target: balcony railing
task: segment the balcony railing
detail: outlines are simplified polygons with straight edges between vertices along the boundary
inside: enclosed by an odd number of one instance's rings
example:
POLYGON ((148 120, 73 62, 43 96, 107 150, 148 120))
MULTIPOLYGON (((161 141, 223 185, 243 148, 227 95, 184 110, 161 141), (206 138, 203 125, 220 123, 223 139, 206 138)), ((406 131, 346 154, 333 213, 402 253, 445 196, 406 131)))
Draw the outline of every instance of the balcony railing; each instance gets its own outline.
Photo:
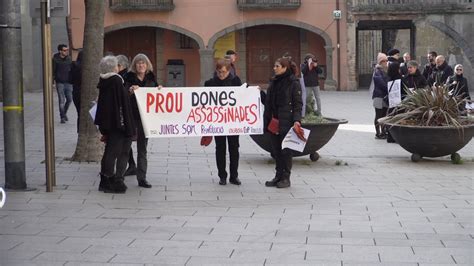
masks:
POLYGON ((352 0, 352 12, 359 13, 380 13, 384 12, 397 13, 407 12, 428 13, 459 12, 474 12, 474 0, 352 0))
POLYGON ((132 11, 170 11, 174 9, 174 5, 173 0, 109 0, 109 6, 111 10, 119 12, 132 11))
POLYGON ((301 5, 301 0, 237 0, 237 5, 240 10, 263 9, 298 9, 301 5))

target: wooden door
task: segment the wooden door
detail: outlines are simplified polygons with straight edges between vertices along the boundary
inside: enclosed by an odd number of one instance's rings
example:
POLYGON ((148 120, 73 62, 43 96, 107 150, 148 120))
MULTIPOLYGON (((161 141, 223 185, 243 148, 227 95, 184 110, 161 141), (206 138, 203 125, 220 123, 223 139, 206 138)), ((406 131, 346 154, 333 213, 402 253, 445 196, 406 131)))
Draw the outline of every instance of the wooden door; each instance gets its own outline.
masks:
POLYGON ((106 53, 110 52, 116 55, 122 54, 127 56, 130 60, 130 64, 134 56, 139 53, 142 53, 148 56, 155 70, 156 70, 156 46, 155 29, 150 27, 136 27, 134 28, 129 28, 116 31, 109 33, 105 35, 104 48, 104 52, 106 53))
POLYGON ((268 84, 269 80, 273 75, 273 67, 275 60, 281 57, 285 54, 291 55, 294 61, 299 65, 300 49, 300 38, 299 29, 291 26, 275 25, 266 25, 264 26, 260 26, 248 28, 246 32, 247 56, 247 79, 249 84, 256 84, 261 85, 268 84))

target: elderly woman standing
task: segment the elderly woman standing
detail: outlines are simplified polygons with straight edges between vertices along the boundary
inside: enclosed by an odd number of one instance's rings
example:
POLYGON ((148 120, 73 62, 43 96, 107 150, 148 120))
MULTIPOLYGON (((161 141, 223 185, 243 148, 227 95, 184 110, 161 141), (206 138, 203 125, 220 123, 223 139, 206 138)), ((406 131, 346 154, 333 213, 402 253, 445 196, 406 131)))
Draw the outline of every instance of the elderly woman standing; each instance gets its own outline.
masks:
POLYGON ((375 109, 375 115, 374 124, 376 132, 375 139, 386 139, 386 133, 384 129, 379 125, 378 120, 386 115, 388 109, 388 94, 387 83, 389 79, 387 74, 388 64, 388 60, 387 56, 383 53, 379 53, 377 57, 377 64, 375 68, 373 76, 374 90, 372 96, 373 101, 373 105, 375 109), (385 97, 387 100, 384 100, 385 97))
POLYGON ((467 79, 463 76, 463 67, 461 64, 457 64, 454 69, 455 70, 455 74, 447 79, 446 83, 449 87, 449 89, 452 94, 453 95, 457 96, 461 96, 463 98, 470 100, 469 90, 468 85, 467 79))
POLYGON ((106 56, 100 62, 100 78, 98 86, 99 92, 95 122, 99 129, 105 140, 105 150, 101 161, 101 165, 99 191, 103 191, 106 193, 125 193, 127 188, 122 179, 127 163, 129 151, 131 144, 131 139, 134 134, 135 130, 130 99, 127 91, 123 85, 123 80, 118 73, 117 59, 113 56, 106 56))
POLYGON ((139 187, 150 188, 153 186, 146 180, 147 166, 147 148, 148 140, 145 136, 139 112, 136 98, 133 92, 141 87, 155 87, 159 86, 153 73, 153 67, 148 57, 144 54, 140 53, 135 56, 131 63, 130 70, 127 74, 125 80, 125 86, 131 94, 131 100, 133 111, 134 119, 137 126, 137 166, 136 173, 139 187))
POLYGON ((280 58, 276 60, 273 68, 275 75, 271 81, 265 97, 264 123, 267 130, 271 126, 272 122, 278 120, 277 132, 271 133, 272 150, 276 161, 276 172, 275 176, 272 180, 265 182, 265 186, 270 187, 285 188, 291 186, 290 179, 292 164, 292 151, 286 148, 282 150, 282 142, 289 130, 294 128, 297 133, 301 130, 300 120, 301 120, 301 112, 303 104, 302 99, 302 94, 299 79, 295 76, 298 72, 296 64, 292 63, 289 58, 280 58))

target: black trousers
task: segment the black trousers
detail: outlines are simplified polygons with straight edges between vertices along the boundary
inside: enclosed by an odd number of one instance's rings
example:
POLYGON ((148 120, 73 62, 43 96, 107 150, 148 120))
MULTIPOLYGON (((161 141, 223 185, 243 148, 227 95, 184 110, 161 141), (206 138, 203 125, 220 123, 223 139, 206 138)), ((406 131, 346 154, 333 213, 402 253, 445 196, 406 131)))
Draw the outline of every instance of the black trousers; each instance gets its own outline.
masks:
POLYGON ((218 170, 218 175, 220 179, 227 179, 226 162, 226 140, 229 146, 230 172, 230 180, 238 177, 239 153, 239 135, 236 136, 216 136, 214 137, 216 144, 216 162, 218 170))
POLYGON ((289 179, 291 174, 292 164, 292 159, 293 155, 291 150, 286 148, 282 150, 282 142, 288 131, 288 130, 283 131, 278 135, 271 134, 271 141, 273 153, 274 157, 276 161, 276 165, 275 167, 276 173, 275 177, 282 179, 289 179))
MULTIPOLYGON (((137 180, 144 180, 146 179, 147 169, 147 150, 148 138, 145 137, 143 126, 141 121, 140 119, 136 122, 138 126, 137 133, 137 172, 136 170, 137 176, 137 180)), ((132 156, 133 158, 133 153, 132 156)))
POLYGON ((122 132, 118 131, 117 132, 113 132, 107 135, 107 138, 104 153, 101 162, 101 174, 107 177, 123 177, 127 164, 129 151, 131 144, 131 138, 125 136, 122 132))

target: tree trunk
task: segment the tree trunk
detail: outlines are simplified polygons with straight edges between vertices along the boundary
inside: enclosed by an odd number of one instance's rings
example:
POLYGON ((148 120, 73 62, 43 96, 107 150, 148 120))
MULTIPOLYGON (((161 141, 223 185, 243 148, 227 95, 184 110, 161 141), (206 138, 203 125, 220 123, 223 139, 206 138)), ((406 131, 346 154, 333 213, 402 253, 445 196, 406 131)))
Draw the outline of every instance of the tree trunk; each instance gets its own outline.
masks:
POLYGON ((91 102, 96 100, 98 95, 97 85, 99 78, 99 64, 100 60, 103 56, 104 28, 104 18, 105 0, 84 0, 85 4, 85 20, 83 50, 82 75, 81 100, 80 123, 78 139, 75 152, 71 159, 74 161, 100 161, 103 151, 104 146, 100 141, 100 135, 89 113, 90 108, 92 107, 91 102))

